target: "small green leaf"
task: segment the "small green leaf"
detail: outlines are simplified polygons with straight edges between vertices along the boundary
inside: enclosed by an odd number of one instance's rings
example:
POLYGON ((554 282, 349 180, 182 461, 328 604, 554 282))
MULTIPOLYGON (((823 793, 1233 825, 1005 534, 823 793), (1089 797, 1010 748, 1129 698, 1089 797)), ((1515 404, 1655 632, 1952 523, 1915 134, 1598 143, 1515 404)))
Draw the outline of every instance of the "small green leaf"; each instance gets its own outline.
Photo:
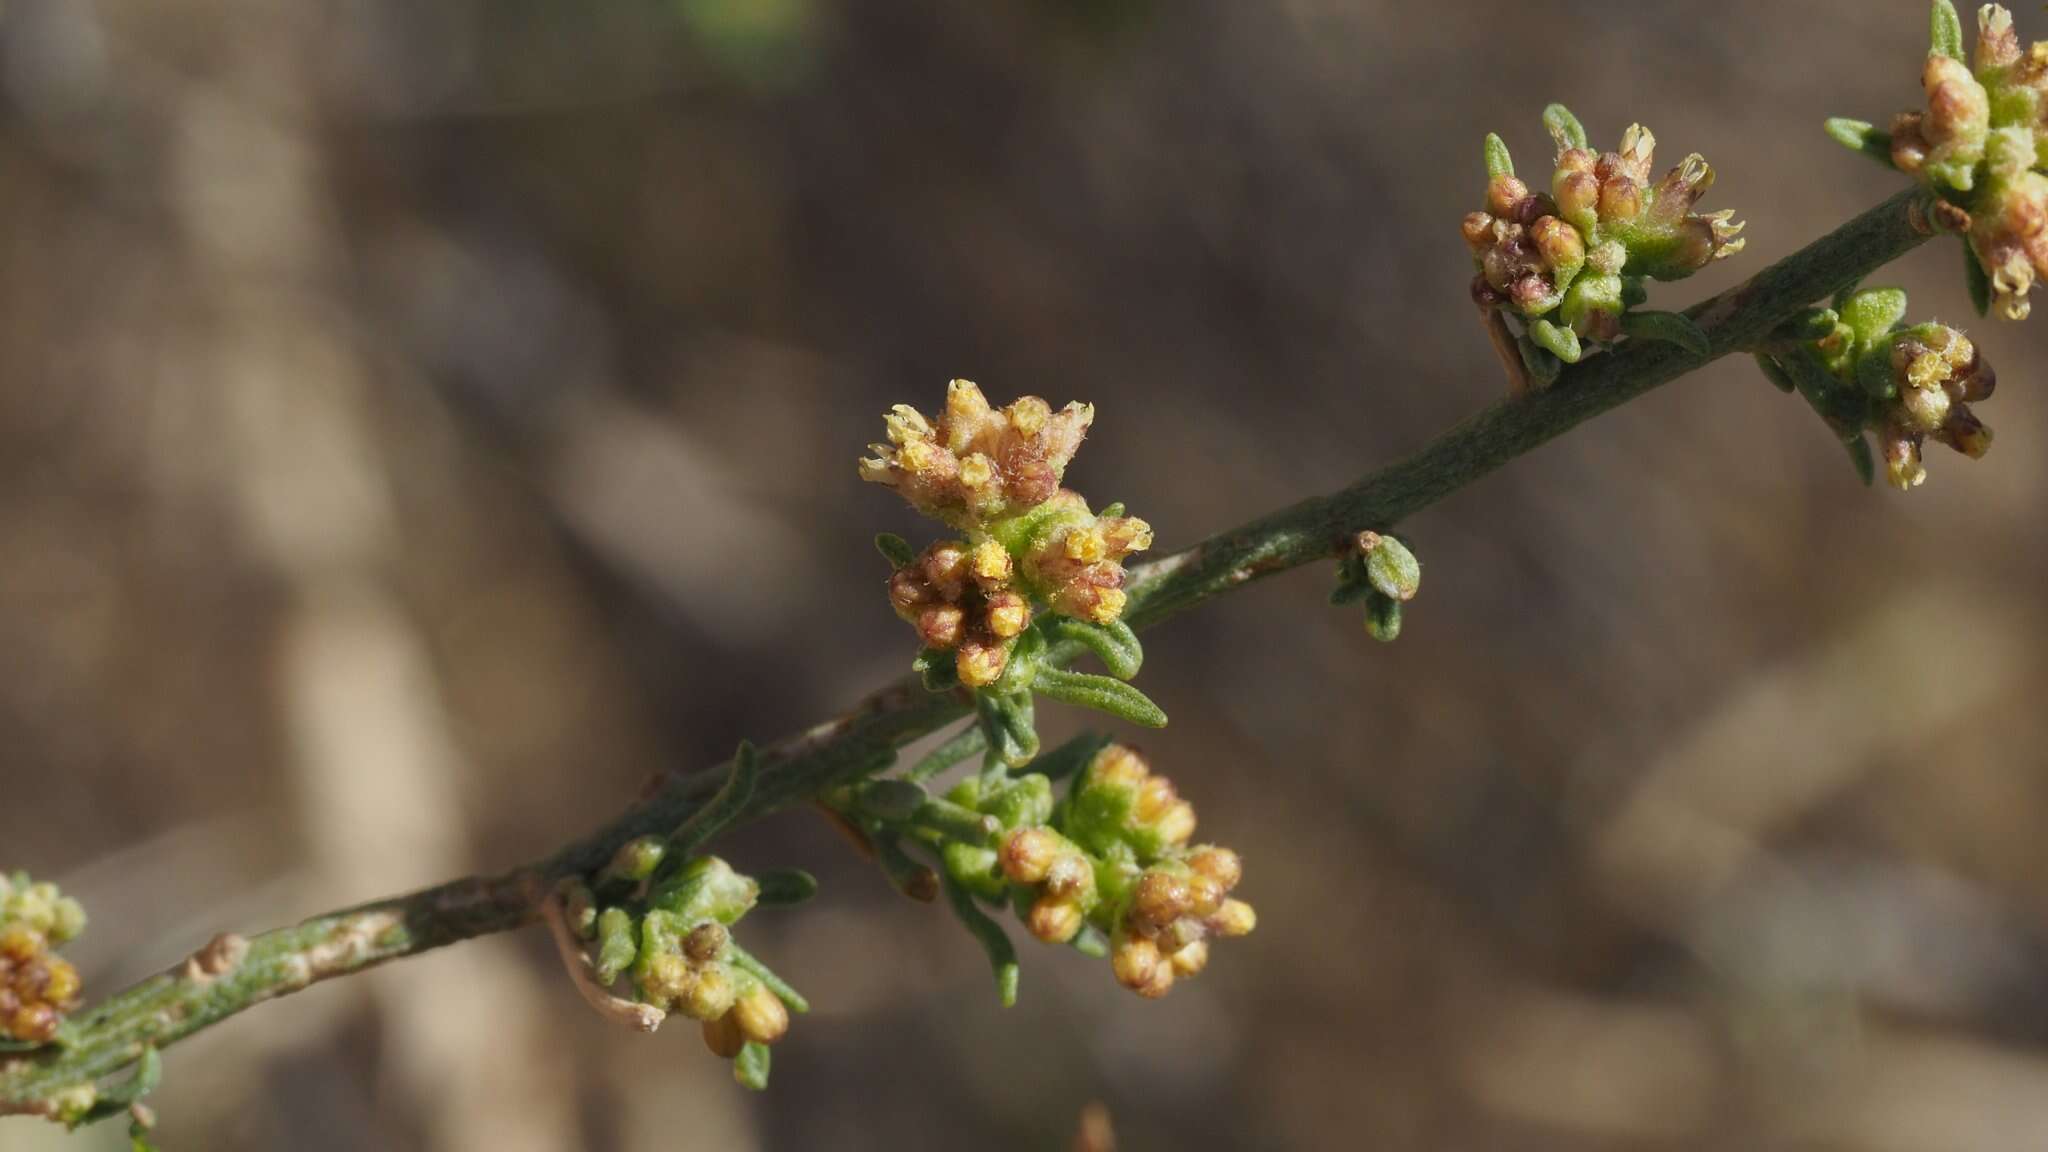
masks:
POLYGON ((817 879, 811 874, 801 869, 782 869, 759 874, 756 878, 759 888, 758 903, 770 906, 791 906, 807 902, 815 897, 819 887, 817 879))
POLYGON ((1568 108, 1560 103, 1554 103, 1547 106, 1543 113, 1543 122, 1546 130, 1555 143, 1560 154, 1569 149, 1584 149, 1588 148, 1586 132, 1579 121, 1568 108))
POLYGON ((1028 763, 1038 752, 1040 744, 1035 728, 1035 705, 1029 692, 1005 693, 985 689, 976 693, 977 719, 984 733, 988 755, 999 765, 1018 767, 1028 763))
POLYGON ((1508 148, 1498 135, 1489 133, 1486 138, 1484 146, 1485 163, 1489 177, 1514 176, 1514 167, 1508 148))
POLYGON ((1988 315, 1993 295, 1990 279, 1979 259, 1966 242, 1962 247, 1969 298, 1977 315, 1983 317, 1988 315))
POLYGON ((1112 518, 1121 517, 1126 514, 1126 506, 1124 502, 1112 502, 1101 509, 1097 515, 1101 518, 1112 518))
POLYGON ((1412 600, 1417 593, 1422 575, 1419 561, 1401 541, 1391 535, 1374 533, 1372 549, 1364 555, 1366 577, 1373 590, 1382 595, 1401 601, 1412 600))
POLYGON ((734 1061, 734 1078, 741 1086, 754 1091, 764 1091, 768 1087, 772 1063, 772 1055, 769 1047, 758 1042, 747 1041, 734 1061))
POLYGON ((1393 641, 1398 638, 1402 627, 1403 609, 1402 602, 1375 592, 1368 600, 1366 614, 1366 630, 1374 639, 1384 643, 1393 641))
POLYGON ((1712 354, 1711 338, 1693 321, 1681 313, 1656 311, 1626 312, 1622 318, 1622 332, 1632 338, 1671 344, 1696 357, 1705 358, 1712 354))
POLYGON ((1036 690, 1049 698, 1072 705, 1097 709, 1143 727, 1160 728, 1167 724, 1166 714, 1141 691, 1126 683, 1106 677, 1048 668, 1041 671, 1035 684, 1036 690))
POLYGON ((899 535, 884 532, 877 535, 874 539, 874 543, 879 552, 889 561, 894 568, 902 568, 911 564, 916 558, 916 552, 906 540, 899 535))
POLYGON ((1057 640, 1072 640, 1083 645, 1099 659, 1112 675, 1121 680, 1130 680, 1140 672, 1143 660, 1142 644, 1130 626, 1119 619, 1105 626, 1060 615, 1046 622, 1050 638, 1057 640))
POLYGON ((981 910, 970 893, 950 877, 942 877, 942 885, 951 910, 982 946, 987 955, 996 979, 1000 1001, 1004 1007, 1012 1007, 1016 1003, 1020 979, 1020 968, 1015 947, 1001 927, 981 910))
POLYGON ((1529 335, 1536 345, 1550 353, 1566 364, 1577 363, 1583 354, 1578 334, 1569 328, 1557 325, 1546 319, 1536 318, 1529 323, 1529 335))
POLYGON ((1891 134, 1865 121, 1836 117, 1825 121, 1825 129, 1829 136, 1846 147, 1869 157, 1889 169, 1893 168, 1891 134))
POLYGON ((1842 301, 1839 309, 1842 322, 1850 327, 1859 345, 1867 347, 1874 345, 1893 330, 1905 316, 1909 306, 1907 294, 1901 289, 1893 288, 1859 289, 1842 301))
POLYGON ((752 794, 758 767, 757 753, 750 742, 742 741, 731 763, 728 776, 720 790, 681 824, 670 838, 669 850, 663 861, 664 865, 672 865, 691 856, 697 848, 711 839, 743 811, 752 794))
POLYGON ((1525 335, 1517 338, 1517 345, 1525 367, 1534 385, 1539 388, 1546 387, 1555 382, 1563 370, 1563 363, 1555 354, 1537 345, 1529 336, 1525 335))
POLYGON ((792 1013, 801 1015, 810 1012, 810 1005, 806 999, 764 963, 749 953, 735 941, 728 941, 726 952, 729 959, 735 966, 755 977, 781 1000, 792 1013))
POLYGON ((982 847, 992 847, 1002 832, 1001 824, 994 817, 941 798, 934 797, 926 800, 904 824, 927 831, 942 840, 982 847))
POLYGON ((1930 54, 1946 56, 1958 61, 1964 61, 1963 34, 1961 19, 1951 0, 1934 0, 1931 13, 1930 30, 1930 54))
POLYGON ((598 917, 598 933, 599 945, 596 963, 596 979, 600 985, 609 986, 634 965, 638 957, 638 950, 636 926, 630 913, 620 907, 612 907, 604 910, 598 917))

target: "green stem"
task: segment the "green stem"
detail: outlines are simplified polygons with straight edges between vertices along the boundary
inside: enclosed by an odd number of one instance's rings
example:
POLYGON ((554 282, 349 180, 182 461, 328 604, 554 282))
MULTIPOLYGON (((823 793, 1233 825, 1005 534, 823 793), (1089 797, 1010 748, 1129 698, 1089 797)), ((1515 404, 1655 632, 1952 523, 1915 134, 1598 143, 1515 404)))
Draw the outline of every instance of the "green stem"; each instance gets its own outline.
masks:
MULTIPOLYGON (((601 868, 628 839, 677 829, 727 780, 730 764, 670 780, 607 826, 543 860, 494 878, 470 878, 322 917, 255 937, 237 963, 210 976, 196 959, 120 993, 76 1019, 69 1044, 24 1056, 0 1057, 0 1113, 56 1114, 58 1094, 134 1064, 148 1047, 163 1048, 252 1006, 324 980, 472 937, 514 929, 533 922, 555 881, 601 868)), ((1334 493, 1309 499, 1133 570, 1126 621, 1141 630, 1246 583, 1335 555, 1363 528, 1386 528, 1585 421, 1703 366, 1693 352, 1653 341, 1632 341, 1568 369, 1545 391, 1497 402, 1408 457, 1334 493)), ((1711 359, 1752 348, 1802 309, 1848 286, 1919 245, 1934 233, 1918 191, 1895 196, 1739 286, 1686 311, 1708 338, 1711 359)), ((735 823, 759 818, 876 771, 884 754, 969 714, 967 695, 929 693, 913 675, 886 686, 842 717, 760 751, 754 788, 730 818, 735 823)), ((1066 640, 1047 653, 1048 665, 1064 665, 1083 654, 1079 644, 1066 640)))

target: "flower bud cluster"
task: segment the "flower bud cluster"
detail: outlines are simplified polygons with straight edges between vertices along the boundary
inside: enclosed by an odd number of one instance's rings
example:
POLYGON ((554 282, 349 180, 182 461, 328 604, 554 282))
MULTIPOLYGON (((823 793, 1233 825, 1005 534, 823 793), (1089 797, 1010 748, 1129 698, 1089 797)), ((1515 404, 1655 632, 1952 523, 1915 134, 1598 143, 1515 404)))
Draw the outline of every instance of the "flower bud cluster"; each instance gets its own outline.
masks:
POLYGON ((1992 302, 2007 319, 2022 319, 2030 312, 2029 294, 2036 280, 2048 272, 2048 177, 2040 172, 2048 151, 2048 42, 2023 47, 2009 11, 1996 4, 1982 6, 1973 62, 1966 62, 1962 53, 1960 20, 1949 0, 1935 0, 1934 43, 1921 73, 1927 108, 1894 117, 1888 135, 1851 120, 1829 124, 1845 142, 1882 156, 1942 196, 1953 228, 1965 232, 1992 302))
POLYGON ((1014 642, 1032 622, 1032 604, 1015 586, 1015 560, 997 541, 984 539, 978 546, 951 539, 935 543, 892 575, 888 588, 890 602, 899 616, 913 625, 924 648, 954 653, 958 680, 969 687, 980 688, 997 681, 1007 666, 1014 642))
POLYGON ((640 841, 629 843, 602 876, 611 883, 642 881, 633 893, 600 911, 571 909, 570 917, 580 935, 595 945, 597 981, 607 987, 625 975, 631 978, 635 1000, 700 1022, 706 1047, 723 1058, 735 1059, 748 1042, 766 1045, 778 1041, 789 1027, 789 1008, 766 972, 740 950, 730 930, 760 898, 760 885, 716 856, 693 856, 666 878, 654 873, 660 858, 640 841))
POLYGON ((872 445, 875 455, 860 461, 861 478, 897 489, 918 510, 963 533, 899 562, 888 584, 892 607, 916 629, 926 649, 953 653, 958 681, 974 689, 989 686, 1001 676, 1022 633, 1040 611, 1107 626, 1120 618, 1125 604, 1123 560, 1151 546, 1153 532, 1145 522, 1114 510, 1098 516, 1081 496, 1058 485, 1094 416, 1090 406, 1074 403, 1055 413, 1044 400, 1029 396, 996 410, 971 381, 954 380, 949 387, 945 411, 934 421, 901 404, 885 417, 889 443, 872 445))
POLYGON ((1053 805, 1045 776, 1028 776, 992 785, 970 779, 954 790, 951 800, 996 815, 1006 830, 996 849, 949 846, 944 863, 953 880, 986 900, 1009 902, 1034 936, 1048 943, 1108 942, 1113 970, 1121 983, 1146 997, 1163 996, 1179 978, 1191 977, 1206 967, 1210 940, 1249 934, 1257 920, 1250 905, 1229 896, 1243 875, 1240 858, 1228 848, 1189 845, 1197 823, 1194 810, 1165 776, 1157 775, 1132 749, 1112 743, 1093 755, 1060 804, 1053 805))
POLYGON ((1904 491, 1925 482, 1922 446, 1929 438, 1971 458, 1980 458, 1990 449, 1991 433, 1969 406, 1992 396, 1996 386, 1995 372, 1966 334, 1943 323, 1904 324, 1907 296, 1897 289, 1866 289, 1842 297, 1836 309, 1816 310, 1794 322, 1805 331, 1820 334, 1810 342, 1777 354, 1775 364, 1855 452, 1868 452, 1861 439, 1866 431, 1875 435, 1888 482, 1904 491))
POLYGON ((64 1016, 78 1005, 81 982, 75 967, 52 951, 83 932, 86 917, 80 905, 51 884, 34 882, 26 873, 0 877, 0 1040, 32 1044, 48 1043, 55 1037, 64 1016))
POLYGON ((1516 176, 1505 146, 1495 137, 1488 140, 1489 179, 1485 210, 1465 216, 1461 230, 1478 268, 1471 291, 1481 307, 1522 316, 1533 341, 1568 364, 1581 358, 1581 339, 1604 343, 1621 337, 1623 312, 1641 299, 1642 279, 1677 280, 1742 249, 1741 228, 1728 211, 1702 216, 1692 209, 1713 184, 1713 171, 1699 155, 1692 155, 1651 183, 1655 136, 1638 124, 1627 129, 1618 151, 1597 153, 1586 146, 1583 130, 1567 110, 1554 105, 1544 117, 1558 149, 1547 189, 1534 189, 1516 176))

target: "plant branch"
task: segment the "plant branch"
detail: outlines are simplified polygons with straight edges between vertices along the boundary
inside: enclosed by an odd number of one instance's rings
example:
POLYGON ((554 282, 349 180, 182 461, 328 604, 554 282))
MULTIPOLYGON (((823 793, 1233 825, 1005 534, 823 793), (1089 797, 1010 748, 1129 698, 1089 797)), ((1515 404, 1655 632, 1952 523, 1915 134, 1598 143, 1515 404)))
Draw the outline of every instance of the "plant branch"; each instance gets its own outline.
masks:
MULTIPOLYGON (((1725 355, 1754 347, 1798 311, 1859 281, 1935 234, 1923 192, 1902 192, 1738 286, 1686 311, 1710 342, 1707 356, 1667 343, 1636 339, 1566 370, 1550 388, 1500 401, 1437 438, 1418 452, 1337 492, 1303 501, 1131 571, 1126 620, 1140 630, 1251 581, 1337 555, 1358 530, 1386 528, 1600 413, 1605 412, 1725 355)), ((732 772, 730 763, 706 772, 667 778, 614 822, 544 860, 492 878, 469 878, 317 918, 225 947, 219 941, 171 971, 123 991, 73 1021, 60 1045, 29 1055, 0 1058, 0 1112, 60 1116, 66 1092, 132 1065, 150 1048, 162 1048, 254 1005, 328 979, 465 939, 521 927, 538 918, 557 881, 602 867, 620 845, 637 836, 670 832, 704 806, 732 772)), ((730 818, 734 823, 758 818, 879 770, 900 747, 970 713, 966 694, 930 694, 913 675, 882 688, 844 716, 762 750, 752 790, 730 818)), ((1047 653, 1050 664, 1072 663, 1084 650, 1069 640, 1047 653)))

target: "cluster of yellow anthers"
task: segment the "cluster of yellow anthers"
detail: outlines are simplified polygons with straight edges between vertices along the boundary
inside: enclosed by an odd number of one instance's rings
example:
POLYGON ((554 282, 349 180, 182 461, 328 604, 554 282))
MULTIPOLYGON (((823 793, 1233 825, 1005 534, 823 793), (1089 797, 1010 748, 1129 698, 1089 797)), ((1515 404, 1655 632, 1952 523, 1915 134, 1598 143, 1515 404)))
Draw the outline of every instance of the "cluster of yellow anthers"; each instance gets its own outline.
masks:
POLYGON ((1055 414, 1044 399, 1028 396, 997 410, 973 382, 956 379, 950 383, 945 408, 936 420, 929 420, 909 405, 896 405, 884 419, 889 443, 870 445, 875 456, 860 461, 861 478, 894 487, 921 513, 964 530, 1032 508, 1052 498, 1095 416, 1092 406, 1074 402, 1055 414))
POLYGON ((1989 279, 1997 308, 2010 319, 2024 319, 2030 308, 2027 297, 2036 279, 2048 272, 2048 177, 2039 172, 2048 143, 2048 43, 2037 42, 2023 49, 2009 12, 1998 4, 1982 6, 1973 68, 1962 61, 1959 47, 1930 53, 1921 77, 1928 103, 1926 111, 1903 113, 1894 119, 1890 132, 1891 163, 1968 208, 1968 242, 1989 279))
POLYGON ((1024 826, 1010 832, 1001 845, 998 862, 1005 880, 1026 891, 1031 904, 1025 922, 1034 936, 1049 943, 1069 943, 1090 923, 1109 936, 1113 969, 1120 983, 1151 999, 1167 994, 1178 978, 1191 977, 1207 966, 1210 939, 1246 936, 1257 923, 1252 906, 1229 895, 1242 878, 1242 863, 1235 851, 1214 845, 1187 846, 1196 826, 1196 813, 1165 776, 1152 773, 1142 757, 1123 745, 1110 745, 1095 756, 1051 826, 1024 826))
POLYGON ((1123 558, 1151 546, 1152 530, 1139 518, 1092 513, 1083 497, 1059 485, 1093 418, 1093 408, 1076 402, 1055 413, 1043 399, 1027 396, 1001 409, 993 408, 973 382, 953 380, 944 410, 935 421, 901 404, 884 417, 889 443, 872 445, 873 456, 860 460, 861 478, 894 488, 917 509, 963 533, 964 538, 939 542, 896 570, 888 587, 892 605, 930 648, 954 652, 958 678, 969 687, 984 687, 1002 676, 1015 641, 1039 609, 1104 625, 1118 620, 1125 604, 1123 558))
POLYGON ((1923 438, 1930 437, 1971 458, 1982 458, 1989 449, 1992 434, 1967 405, 1990 397, 1995 389, 1996 375, 1966 335, 1946 325, 1932 324, 1914 328, 1891 345, 1890 364, 1898 392, 1895 398, 1883 406, 1879 438, 1889 481, 1902 490, 1922 483, 1926 475, 1921 449, 1923 438))
POLYGON ((80 934, 86 919, 77 902, 62 896, 52 884, 34 883, 20 873, 13 877, 0 876, 0 1039, 36 1044, 55 1038, 64 1015, 77 1006, 81 984, 76 968, 51 950, 80 934))

